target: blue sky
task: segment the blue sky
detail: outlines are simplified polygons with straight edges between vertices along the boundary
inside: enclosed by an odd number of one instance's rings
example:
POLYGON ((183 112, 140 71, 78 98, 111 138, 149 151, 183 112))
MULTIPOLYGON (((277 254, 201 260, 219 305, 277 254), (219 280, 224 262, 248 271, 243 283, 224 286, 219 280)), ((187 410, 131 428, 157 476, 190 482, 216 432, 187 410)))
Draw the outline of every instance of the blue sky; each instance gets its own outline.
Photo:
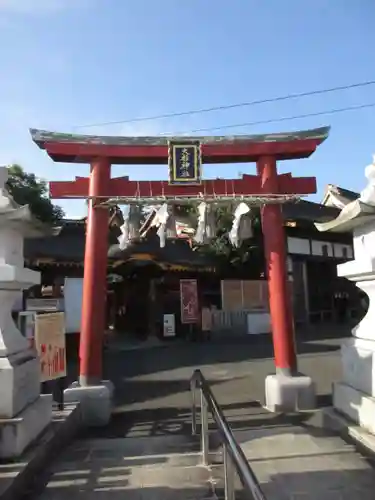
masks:
MULTIPOLYGON (((18 162, 27 170, 49 180, 68 180, 88 173, 88 165, 55 164, 31 142, 27 128, 34 127, 61 131, 100 134, 142 135, 187 131, 198 128, 257 121, 375 102, 375 86, 290 101, 156 121, 76 129, 80 125, 127 119, 254 100, 375 79, 374 53, 375 41, 375 2, 371 0, 316 0, 312 2, 296 0, 188 0, 0 0, 0 25, 3 41, 0 47, 2 75, 0 82, 0 164, 18 162)), ((336 115, 315 117, 265 125, 229 129, 227 133, 258 133, 294 130, 332 125, 330 138, 310 159, 280 163, 280 172, 292 171, 294 175, 317 175, 320 198, 328 182, 359 191, 364 185, 363 169, 370 163, 375 152, 375 107, 336 115)), ((167 166, 137 167, 115 166, 113 175, 129 175, 135 179, 158 179, 167 177, 167 166)), ((255 173, 255 164, 243 165, 213 165, 205 167, 203 175, 232 177, 241 172, 255 173)), ((61 203, 69 216, 84 214, 82 202, 66 201, 61 203)))

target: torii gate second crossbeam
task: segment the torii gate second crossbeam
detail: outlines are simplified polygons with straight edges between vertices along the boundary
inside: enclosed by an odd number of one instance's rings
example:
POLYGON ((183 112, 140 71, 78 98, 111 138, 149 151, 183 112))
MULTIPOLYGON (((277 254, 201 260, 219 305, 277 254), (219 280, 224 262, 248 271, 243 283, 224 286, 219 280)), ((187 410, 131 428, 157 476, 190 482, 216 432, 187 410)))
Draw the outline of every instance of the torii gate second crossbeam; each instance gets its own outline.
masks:
POLYGON ((107 260, 108 206, 110 202, 134 203, 189 202, 195 200, 225 201, 239 199, 255 202, 262 207, 262 225, 266 258, 276 375, 266 378, 266 394, 267 406, 273 411, 290 410, 311 408, 314 404, 313 382, 307 377, 300 376, 297 372, 291 305, 287 290, 286 251, 284 228, 280 203, 316 192, 316 181, 314 177, 295 178, 288 174, 277 175, 277 160, 308 158, 328 136, 329 127, 318 129, 289 133, 246 136, 173 138, 176 142, 192 141, 200 144, 201 163, 233 163, 256 162, 257 175, 243 175, 241 179, 226 179, 204 180, 195 185, 172 185, 166 181, 132 181, 127 177, 111 178, 111 164, 166 164, 169 152, 169 137, 118 137, 63 134, 32 129, 31 134, 34 141, 40 148, 44 149, 55 162, 89 163, 91 167, 90 178, 78 177, 73 181, 50 181, 50 193, 52 198, 80 198, 89 199, 89 207, 85 253, 83 299, 80 347, 80 388, 100 387, 102 376, 102 345, 105 322, 105 299, 107 260))

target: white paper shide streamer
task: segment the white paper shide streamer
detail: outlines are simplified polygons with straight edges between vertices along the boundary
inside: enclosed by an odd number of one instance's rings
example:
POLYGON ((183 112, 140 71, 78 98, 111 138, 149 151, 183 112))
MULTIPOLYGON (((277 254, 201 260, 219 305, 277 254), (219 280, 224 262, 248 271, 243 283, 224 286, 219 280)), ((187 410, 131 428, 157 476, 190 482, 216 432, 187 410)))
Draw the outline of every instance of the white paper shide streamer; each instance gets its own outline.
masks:
POLYGON ((166 243, 166 239, 176 238, 177 236, 176 223, 172 208, 165 203, 160 207, 156 213, 152 223, 150 227, 158 227, 157 234, 160 240, 160 247, 164 248, 166 243))
POLYGON ((242 202, 235 208, 234 217, 233 221, 232 228, 229 234, 229 239, 232 245, 237 248, 241 245, 242 241, 252 237, 253 233, 252 228, 251 211, 249 207, 246 203, 242 202))
POLYGON ((194 239, 196 243, 201 244, 205 244, 210 242, 214 237, 216 233, 216 219, 214 210, 212 205, 202 202, 198 207, 198 221, 196 233, 194 239))
POLYGON ((140 206, 136 205, 130 205, 127 211, 124 216, 124 223, 121 227, 121 234, 118 239, 120 249, 122 250, 126 249, 131 242, 136 239, 140 238, 140 230, 142 214, 142 210, 140 206))

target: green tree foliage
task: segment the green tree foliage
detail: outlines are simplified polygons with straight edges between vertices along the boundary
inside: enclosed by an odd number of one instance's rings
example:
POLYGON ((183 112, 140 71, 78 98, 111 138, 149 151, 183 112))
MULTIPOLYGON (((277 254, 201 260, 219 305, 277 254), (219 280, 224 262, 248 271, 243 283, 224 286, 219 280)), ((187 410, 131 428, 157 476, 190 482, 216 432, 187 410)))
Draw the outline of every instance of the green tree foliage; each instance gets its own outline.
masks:
POLYGON ((48 197, 48 187, 46 182, 37 178, 33 173, 26 173, 20 165, 14 164, 8 167, 9 177, 7 183, 7 189, 15 201, 20 205, 29 205, 32 214, 42 222, 53 225, 64 217, 64 213, 61 207, 54 205, 48 197))

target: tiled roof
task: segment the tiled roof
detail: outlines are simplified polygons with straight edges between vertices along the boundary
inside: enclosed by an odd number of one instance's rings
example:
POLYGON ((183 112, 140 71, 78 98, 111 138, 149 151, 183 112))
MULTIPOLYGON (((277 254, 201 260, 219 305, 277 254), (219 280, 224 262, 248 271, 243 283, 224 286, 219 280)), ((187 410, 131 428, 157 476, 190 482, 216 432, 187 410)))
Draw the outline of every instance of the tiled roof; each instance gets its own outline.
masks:
POLYGON ((24 245, 24 255, 26 260, 33 260, 39 258, 51 258, 55 260, 76 261, 82 261, 84 253, 85 243, 85 225, 80 221, 74 221, 66 220, 61 228, 56 228, 55 235, 46 237, 26 239, 24 245))
POLYGON ((336 186, 335 187, 339 194, 343 196, 349 200, 352 201, 356 200, 360 195, 359 193, 346 189, 336 186))
POLYGON ((331 199, 336 197, 336 202, 340 205, 345 205, 359 198, 360 194, 356 192, 331 184, 329 184, 326 189, 324 197, 322 203, 324 205, 328 205, 331 201, 331 203, 335 204, 335 199, 331 199))
POLYGON ((136 257, 137 254, 147 254, 152 255, 155 260, 169 263, 193 266, 206 266, 210 265, 209 260, 197 252, 193 251, 189 244, 189 242, 183 239, 167 239, 165 247, 161 249, 159 239, 154 230, 148 232, 147 237, 139 241, 129 245, 127 249, 121 251, 118 244, 111 246, 108 253, 109 259, 116 260, 125 260, 131 256, 136 257))
POLYGON ((323 221, 330 220, 337 217, 340 211, 340 210, 334 207, 322 205, 322 204, 311 202, 306 200, 302 200, 294 203, 286 203, 282 205, 282 209, 283 215, 285 219, 290 219, 310 221, 312 222, 319 221, 323 221))

